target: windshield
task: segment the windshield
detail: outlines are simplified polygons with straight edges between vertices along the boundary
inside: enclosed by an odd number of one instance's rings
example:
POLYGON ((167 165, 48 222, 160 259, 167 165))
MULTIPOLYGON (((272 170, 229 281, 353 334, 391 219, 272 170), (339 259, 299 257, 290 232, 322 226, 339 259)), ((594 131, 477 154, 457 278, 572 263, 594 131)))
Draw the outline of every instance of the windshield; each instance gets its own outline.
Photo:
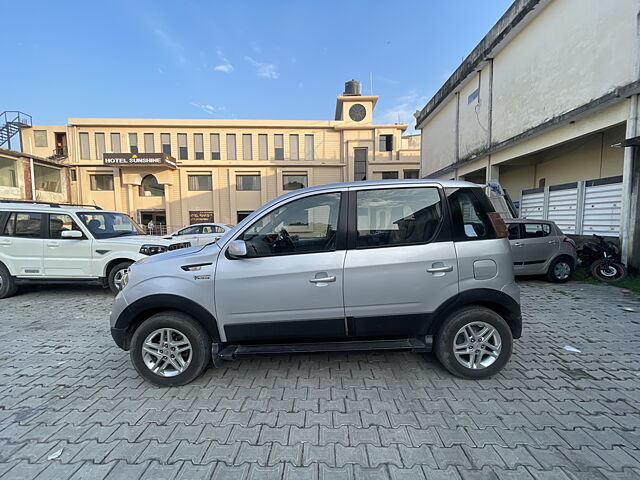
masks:
POLYGON ((79 217, 95 238, 100 239, 131 235, 144 235, 145 231, 130 217, 124 213, 102 212, 90 213, 78 213, 79 217))

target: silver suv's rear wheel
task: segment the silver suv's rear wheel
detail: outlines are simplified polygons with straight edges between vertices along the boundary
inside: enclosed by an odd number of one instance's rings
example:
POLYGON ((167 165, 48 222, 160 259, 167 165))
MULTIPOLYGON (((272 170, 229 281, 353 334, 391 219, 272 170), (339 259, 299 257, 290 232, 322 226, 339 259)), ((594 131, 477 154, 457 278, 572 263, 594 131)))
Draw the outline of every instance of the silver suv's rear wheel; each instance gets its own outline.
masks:
POLYGON ((473 305, 454 312, 442 325, 436 336, 434 350, 438 358, 445 368, 455 375, 465 378, 474 379, 489 377, 501 370, 508 361, 512 352, 512 333, 506 322, 499 314, 485 307, 473 305))
POLYGON ((166 311, 154 315, 142 323, 133 334, 130 349, 130 354, 133 365, 141 376, 151 383, 161 386, 174 386, 187 384, 199 376, 204 370, 210 361, 211 349, 211 341, 208 334, 201 325, 191 317, 183 313, 175 311, 166 311))

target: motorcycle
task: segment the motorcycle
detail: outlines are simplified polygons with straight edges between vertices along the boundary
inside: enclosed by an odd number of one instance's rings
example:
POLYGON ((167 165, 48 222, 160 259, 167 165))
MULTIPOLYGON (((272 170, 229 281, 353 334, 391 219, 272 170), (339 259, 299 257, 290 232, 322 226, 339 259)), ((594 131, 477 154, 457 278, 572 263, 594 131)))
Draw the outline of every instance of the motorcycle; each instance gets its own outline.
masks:
POLYGON ((596 241, 585 243, 578 251, 578 264, 589 269, 592 276, 600 281, 609 282, 615 282, 623 280, 627 274, 627 269, 621 261, 618 247, 613 242, 603 239, 605 238, 595 234, 596 241))

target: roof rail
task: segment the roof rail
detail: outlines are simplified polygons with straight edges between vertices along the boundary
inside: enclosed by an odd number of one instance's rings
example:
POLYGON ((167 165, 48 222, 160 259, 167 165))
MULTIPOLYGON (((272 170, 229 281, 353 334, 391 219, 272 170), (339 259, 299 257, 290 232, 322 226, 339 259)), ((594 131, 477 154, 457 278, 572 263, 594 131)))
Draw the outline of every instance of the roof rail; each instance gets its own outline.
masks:
POLYGON ((97 210, 102 210, 102 208, 96 205, 76 204, 68 203, 48 202, 42 201, 22 200, 0 199, 0 203, 30 204, 33 205, 46 205, 54 208, 67 207, 74 207, 93 208, 97 210))

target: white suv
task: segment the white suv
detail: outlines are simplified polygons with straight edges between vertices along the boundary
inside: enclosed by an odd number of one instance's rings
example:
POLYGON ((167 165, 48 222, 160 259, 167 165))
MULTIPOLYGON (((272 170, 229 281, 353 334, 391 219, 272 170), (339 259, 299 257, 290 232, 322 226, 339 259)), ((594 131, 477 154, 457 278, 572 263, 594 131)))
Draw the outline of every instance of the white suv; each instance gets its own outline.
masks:
POLYGON ((126 214, 102 210, 98 207, 39 202, 0 201, 0 299, 14 295, 19 285, 25 283, 96 282, 109 287, 116 294, 119 290, 123 275, 133 262, 150 255, 191 246, 189 242, 173 242, 162 238, 145 235, 145 231, 126 214))

